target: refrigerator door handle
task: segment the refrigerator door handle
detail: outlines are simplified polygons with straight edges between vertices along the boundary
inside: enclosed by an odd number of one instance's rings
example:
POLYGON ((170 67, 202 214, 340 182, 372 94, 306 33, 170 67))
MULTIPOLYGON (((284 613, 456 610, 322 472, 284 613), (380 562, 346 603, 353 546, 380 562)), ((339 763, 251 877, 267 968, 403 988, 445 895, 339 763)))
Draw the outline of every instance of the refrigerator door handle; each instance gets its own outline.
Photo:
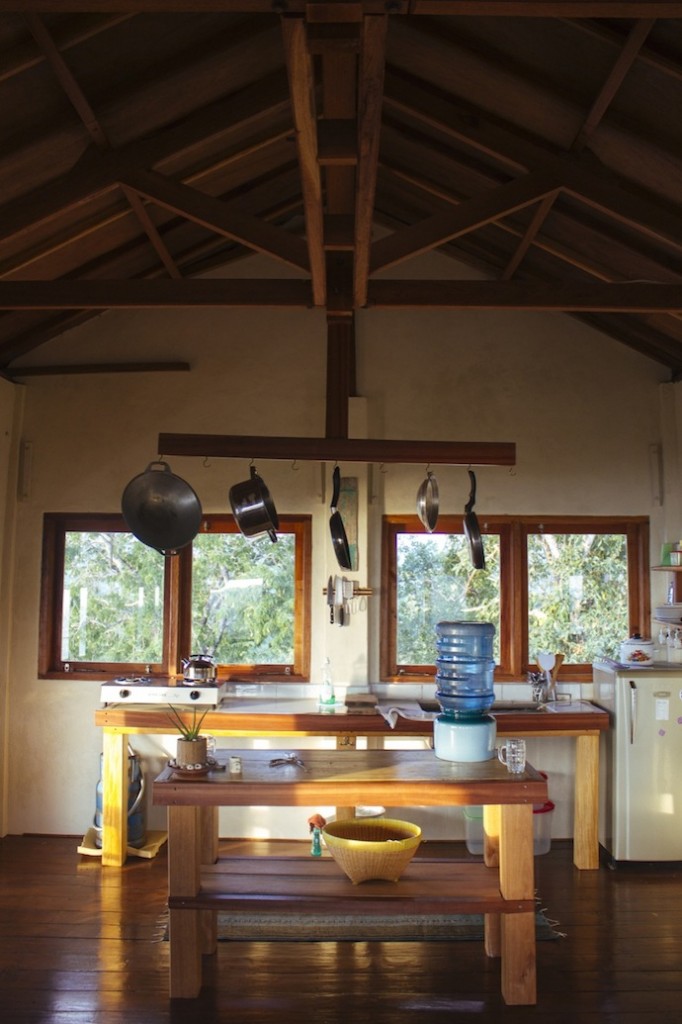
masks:
POLYGON ((629 680, 630 690, 630 745, 634 744, 635 740, 637 709, 637 688, 634 680, 629 680))

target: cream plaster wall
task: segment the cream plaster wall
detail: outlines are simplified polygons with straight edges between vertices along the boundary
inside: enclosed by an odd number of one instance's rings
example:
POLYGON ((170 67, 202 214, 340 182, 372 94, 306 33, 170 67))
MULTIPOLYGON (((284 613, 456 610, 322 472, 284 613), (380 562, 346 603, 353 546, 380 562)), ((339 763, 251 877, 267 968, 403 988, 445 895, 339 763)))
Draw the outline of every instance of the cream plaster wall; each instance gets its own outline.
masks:
MULTIPOLYGON (((92 821, 101 739, 92 722, 100 691, 96 682, 42 682, 36 675, 42 515, 46 511, 117 511, 124 484, 157 456, 157 434, 165 431, 323 436, 324 430, 326 326, 320 311, 207 311, 110 312, 36 351, 35 363, 180 359, 191 362, 191 373, 35 377, 26 384, 21 437, 32 442, 33 456, 29 495, 18 503, 9 495, 17 526, 3 562, 3 579, 14 574, 13 592, 2 601, 0 680, 4 736, 9 742, 4 791, 9 806, 4 831, 81 834, 92 821)), ((664 368, 571 319, 556 314, 404 312, 365 311, 357 316, 358 400, 352 404, 360 433, 382 437, 516 441, 518 464, 514 469, 480 468, 477 513, 625 513, 651 516, 654 552, 666 534, 682 535, 678 503, 670 498, 674 519, 652 497, 649 456, 652 443, 675 455, 665 464, 668 495, 676 488, 678 386, 666 385, 664 368)), ((366 615, 356 615, 348 631, 329 627, 321 590, 335 565, 327 530, 329 493, 318 464, 259 463, 280 513, 309 512, 314 515, 312 661, 314 682, 325 654, 331 656, 337 679, 362 687, 378 679, 378 596, 366 615)), ((425 466, 373 467, 369 494, 365 466, 341 467, 360 481, 360 583, 379 588, 378 535, 382 513, 412 511, 425 466)), ((174 471, 192 482, 207 512, 226 510, 228 486, 248 474, 247 461, 168 458, 174 471)), ((571 828, 571 746, 564 740, 531 756, 550 773, 558 813, 556 835, 568 835, 571 828)), ((468 493, 468 478, 463 468, 438 467, 442 510, 461 511, 468 493)), ((0 382, 0 434, 12 422, 15 387, 0 382)), ((420 264, 420 273, 452 275, 452 263, 431 256, 420 264)), ((301 835, 301 822, 290 825, 281 815, 268 821, 273 833, 301 835)), ((163 751, 159 742, 139 740, 154 768, 163 751)), ((0 488, 7 478, 6 440, 0 447, 0 488)), ((261 260, 260 275, 281 272, 261 260)))

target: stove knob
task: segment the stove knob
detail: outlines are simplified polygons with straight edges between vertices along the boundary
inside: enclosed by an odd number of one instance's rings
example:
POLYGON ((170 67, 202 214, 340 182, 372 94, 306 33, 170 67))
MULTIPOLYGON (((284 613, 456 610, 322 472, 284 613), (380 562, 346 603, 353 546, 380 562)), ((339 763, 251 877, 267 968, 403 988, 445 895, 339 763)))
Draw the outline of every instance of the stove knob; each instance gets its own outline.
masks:
POLYGON ((191 700, 197 700, 201 697, 201 692, 198 690, 192 690, 189 695, 191 700))
POLYGON ((121 689, 119 692, 119 698, 124 699, 130 696, 130 690, 126 689, 121 689))

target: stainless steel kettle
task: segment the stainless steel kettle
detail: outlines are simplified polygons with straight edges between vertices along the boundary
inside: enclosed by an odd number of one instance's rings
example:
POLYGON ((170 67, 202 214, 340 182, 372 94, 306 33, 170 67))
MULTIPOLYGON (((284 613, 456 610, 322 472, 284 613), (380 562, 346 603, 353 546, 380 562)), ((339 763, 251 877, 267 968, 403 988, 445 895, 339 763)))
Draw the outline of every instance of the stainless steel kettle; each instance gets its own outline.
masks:
POLYGON ((184 680, 192 683, 201 682, 210 682, 216 679, 216 667, 210 656, 205 654, 194 654, 182 660, 182 664, 184 676, 184 680))

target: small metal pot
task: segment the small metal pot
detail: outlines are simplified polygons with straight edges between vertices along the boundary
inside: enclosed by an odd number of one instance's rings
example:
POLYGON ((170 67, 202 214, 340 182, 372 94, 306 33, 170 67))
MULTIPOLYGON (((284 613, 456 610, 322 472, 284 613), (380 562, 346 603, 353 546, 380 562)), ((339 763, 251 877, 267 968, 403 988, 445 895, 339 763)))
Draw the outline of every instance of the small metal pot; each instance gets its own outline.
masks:
POLYGON ((241 532, 248 537, 267 533, 273 542, 277 541, 276 531, 279 527, 278 515, 268 489, 254 467, 250 466, 250 480, 234 485, 229 490, 229 499, 234 517, 241 532))

